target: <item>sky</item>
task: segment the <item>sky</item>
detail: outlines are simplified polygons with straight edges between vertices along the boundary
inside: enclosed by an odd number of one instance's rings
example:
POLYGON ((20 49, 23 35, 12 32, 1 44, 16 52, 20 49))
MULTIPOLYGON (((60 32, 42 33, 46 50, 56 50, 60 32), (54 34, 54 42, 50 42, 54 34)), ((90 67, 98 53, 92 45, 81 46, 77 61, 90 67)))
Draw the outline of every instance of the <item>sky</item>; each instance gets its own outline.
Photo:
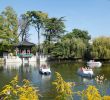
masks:
MULTIPOLYGON (((83 30, 87 30, 91 36, 93 38, 101 36, 110 36, 110 0, 0 0, 0 12, 4 10, 7 6, 11 6, 16 12, 18 15, 18 17, 22 14, 26 12, 27 11, 35 10, 40 11, 44 11, 42 12, 48 13, 49 17, 57 17, 59 18, 63 16, 65 17, 65 22, 64 22, 66 27, 65 29, 69 32, 73 31, 72 30, 72 29, 77 28, 83 30)), ((37 43, 37 34, 34 28, 31 28, 29 32, 31 34, 30 41, 36 43, 37 43)), ((42 36, 41 40, 42 42, 44 38, 42 36)))

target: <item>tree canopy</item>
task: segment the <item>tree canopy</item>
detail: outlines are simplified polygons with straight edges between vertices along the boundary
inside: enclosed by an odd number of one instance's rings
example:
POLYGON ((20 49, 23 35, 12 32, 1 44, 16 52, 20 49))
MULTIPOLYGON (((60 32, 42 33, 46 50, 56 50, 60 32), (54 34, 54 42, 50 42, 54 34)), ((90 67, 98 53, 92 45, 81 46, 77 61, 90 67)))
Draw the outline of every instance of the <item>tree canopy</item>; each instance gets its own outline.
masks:
POLYGON ((34 53, 37 51, 39 52, 41 51, 46 54, 50 54, 52 56, 65 59, 74 58, 84 58, 93 59, 91 58, 100 59, 110 59, 110 45, 109 43, 110 37, 103 37, 95 38, 92 45, 89 44, 89 40, 91 39, 91 35, 86 30, 74 29, 72 31, 65 34, 63 33, 67 32, 65 30, 64 17, 59 17, 61 18, 55 17, 49 17, 47 13, 40 11, 27 11, 23 14, 20 16, 20 20, 18 22, 18 18, 16 13, 13 9, 12 7, 6 7, 0 14, 0 51, 4 51, 2 50, 9 51, 13 51, 12 46, 19 41, 19 38, 17 37, 21 36, 22 39, 21 40, 27 39, 28 40, 30 35, 29 32, 30 26, 33 26, 35 29, 37 33, 38 37, 38 43, 36 47, 36 48, 33 49, 34 53), (44 35, 45 39, 42 44, 40 41, 40 37, 44 35), (19 36, 18 34, 19 32, 19 36), (41 45, 41 49, 40 47, 41 45))
POLYGON ((91 49, 91 54, 94 59, 110 59, 110 37, 97 37, 99 38, 95 38, 93 41, 92 50, 91 49))
POLYGON ((11 46, 8 46, 14 44, 12 43, 17 43, 18 41, 17 34, 18 36, 18 20, 16 12, 14 11, 12 7, 6 7, 4 11, 1 12, 0 17, 0 37, 2 40, 1 45, 2 45, 0 49, 1 50, 8 48, 6 49, 9 50, 7 49, 11 46), (4 46, 5 44, 5 48, 4 46))
POLYGON ((58 18, 52 17, 54 18, 48 18, 45 22, 45 33, 43 35, 45 36, 46 40, 50 41, 54 41, 57 40, 64 34, 65 30, 64 20, 63 17, 59 18, 58 18))

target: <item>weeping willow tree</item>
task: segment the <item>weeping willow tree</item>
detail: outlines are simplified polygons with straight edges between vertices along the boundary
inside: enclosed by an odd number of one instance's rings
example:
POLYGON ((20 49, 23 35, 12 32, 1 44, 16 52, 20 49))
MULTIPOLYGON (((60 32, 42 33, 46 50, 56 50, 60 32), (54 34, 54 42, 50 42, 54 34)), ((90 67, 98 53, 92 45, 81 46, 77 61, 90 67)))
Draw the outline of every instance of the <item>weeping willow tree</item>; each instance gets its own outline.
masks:
POLYGON ((88 41, 91 37, 90 36, 87 31, 80 30, 78 29, 74 29, 72 32, 68 33, 61 38, 60 42, 56 43, 53 50, 52 49, 52 53, 55 57, 56 56, 60 58, 68 58, 66 59, 70 58, 74 58, 77 59, 81 58, 81 59, 85 57, 85 52, 87 51, 88 41))
POLYGON ((52 53, 53 55, 58 57, 61 58, 68 58, 66 59, 71 58, 83 58, 86 50, 86 44, 82 41, 84 40, 74 38, 68 39, 70 38, 66 38, 60 41, 61 42, 56 43, 52 51, 52 53))
POLYGON ((93 42, 91 53, 92 57, 96 59, 110 59, 110 37, 101 37, 94 39, 93 42))
POLYGON ((86 50, 86 44, 82 41, 84 40, 78 39, 74 39, 73 44, 74 52, 75 58, 83 58, 86 50))

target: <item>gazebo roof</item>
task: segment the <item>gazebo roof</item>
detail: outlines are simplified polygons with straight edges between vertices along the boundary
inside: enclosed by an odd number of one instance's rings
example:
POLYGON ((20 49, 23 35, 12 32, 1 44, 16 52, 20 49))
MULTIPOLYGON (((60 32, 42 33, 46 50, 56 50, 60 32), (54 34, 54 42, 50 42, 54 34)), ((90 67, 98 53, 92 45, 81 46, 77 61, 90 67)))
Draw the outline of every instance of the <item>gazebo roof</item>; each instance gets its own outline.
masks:
POLYGON ((19 42, 17 46, 19 47, 20 46, 34 46, 35 44, 27 41, 25 40, 20 42, 19 42))

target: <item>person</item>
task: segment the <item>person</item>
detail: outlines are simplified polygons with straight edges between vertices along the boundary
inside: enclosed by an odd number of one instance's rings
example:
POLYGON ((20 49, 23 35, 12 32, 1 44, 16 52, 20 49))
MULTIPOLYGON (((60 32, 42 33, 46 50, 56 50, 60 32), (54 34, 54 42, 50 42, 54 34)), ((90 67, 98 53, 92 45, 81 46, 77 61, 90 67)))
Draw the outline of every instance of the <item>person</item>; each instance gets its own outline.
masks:
POLYGON ((87 67, 85 66, 86 71, 87 69, 87 67))
POLYGON ((85 70, 84 69, 84 67, 81 67, 81 71, 85 70))
POLYGON ((45 63, 43 67, 46 68, 46 67, 45 63))

